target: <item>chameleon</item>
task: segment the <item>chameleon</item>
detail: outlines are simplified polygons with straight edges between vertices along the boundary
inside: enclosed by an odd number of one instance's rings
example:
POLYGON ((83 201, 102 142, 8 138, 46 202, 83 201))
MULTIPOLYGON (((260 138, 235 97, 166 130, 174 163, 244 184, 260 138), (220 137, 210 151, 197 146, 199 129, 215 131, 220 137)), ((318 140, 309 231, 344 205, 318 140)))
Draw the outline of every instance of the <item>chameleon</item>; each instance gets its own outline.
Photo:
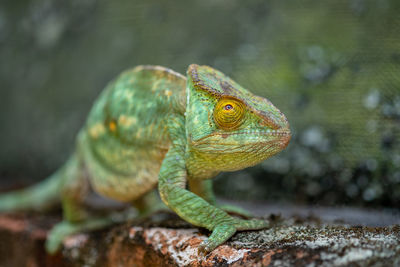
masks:
POLYGON ((133 205, 141 215, 157 207, 157 187, 159 195, 158 202, 163 203, 185 221, 211 231, 210 236, 199 244, 198 253, 208 253, 229 239, 236 231, 269 228, 266 220, 233 216, 230 211, 238 209, 218 205, 212 190, 212 180, 218 173, 235 171, 255 165, 281 151, 288 145, 291 135, 287 118, 267 99, 253 94, 221 72, 211 67, 193 64, 188 67, 186 77, 170 69, 159 66, 141 65, 125 71, 108 84, 94 103, 84 126, 77 134, 74 151, 65 164, 49 177, 36 185, 0 195, 0 212, 33 210, 44 211, 52 206, 62 204, 63 220, 52 228, 46 240, 46 249, 51 254, 59 250, 64 239, 72 234, 108 226, 116 222, 108 215, 96 215, 84 203, 92 190, 104 197, 133 205))

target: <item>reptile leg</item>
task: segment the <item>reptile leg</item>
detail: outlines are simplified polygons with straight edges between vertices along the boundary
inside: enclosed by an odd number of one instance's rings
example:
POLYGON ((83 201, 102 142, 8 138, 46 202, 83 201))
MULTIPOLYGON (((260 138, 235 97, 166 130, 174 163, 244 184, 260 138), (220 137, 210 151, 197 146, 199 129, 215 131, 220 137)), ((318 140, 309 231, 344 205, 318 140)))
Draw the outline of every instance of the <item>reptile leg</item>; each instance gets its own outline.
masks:
POLYGON ((185 189, 186 185, 186 173, 183 149, 178 146, 170 149, 165 157, 160 170, 159 181, 159 189, 162 200, 183 219, 195 225, 206 228, 212 232, 211 236, 200 244, 198 252, 203 253, 211 251, 219 245, 223 243, 233 235, 238 230, 260 229, 269 227, 268 222, 261 220, 245 220, 232 217, 224 211, 212 205, 207 201, 192 192, 185 189))
POLYGON ((88 218, 88 212, 83 207, 84 198, 85 198, 88 192, 89 188, 88 182, 82 170, 82 164, 76 156, 75 156, 69 166, 63 179, 62 192, 61 192, 63 212, 63 221, 54 226, 47 237, 46 244, 46 250, 50 253, 54 253, 60 248, 61 244, 65 237, 73 233, 75 233, 80 223, 88 218))
POLYGON ((201 197, 205 200, 211 204, 216 206, 228 213, 233 215, 237 215, 245 218, 249 218, 254 217, 251 213, 247 211, 240 207, 228 204, 222 205, 217 204, 212 188, 212 180, 207 179, 207 180, 198 179, 194 179, 189 177, 188 179, 190 191, 201 197))
POLYGON ((77 158, 70 166, 66 173, 62 189, 62 193, 63 221, 55 225, 48 235, 45 246, 48 253, 53 254, 59 250, 65 238, 71 235, 84 231, 100 229, 119 221, 123 220, 121 216, 113 216, 112 214, 100 217, 95 217, 85 205, 85 200, 89 192, 89 184, 86 173, 82 164, 77 158))
POLYGON ((137 200, 133 201, 133 205, 137 208, 139 217, 130 211, 129 209, 122 213, 111 213, 100 217, 90 213, 84 204, 84 197, 88 190, 85 181, 87 179, 76 178, 74 183, 70 182, 64 191, 63 199, 64 221, 56 225, 51 231, 46 242, 46 250, 51 254, 59 250, 64 239, 69 236, 80 232, 98 230, 117 223, 121 223, 134 218, 146 216, 156 211, 166 207, 159 199, 154 190, 148 193, 137 200))

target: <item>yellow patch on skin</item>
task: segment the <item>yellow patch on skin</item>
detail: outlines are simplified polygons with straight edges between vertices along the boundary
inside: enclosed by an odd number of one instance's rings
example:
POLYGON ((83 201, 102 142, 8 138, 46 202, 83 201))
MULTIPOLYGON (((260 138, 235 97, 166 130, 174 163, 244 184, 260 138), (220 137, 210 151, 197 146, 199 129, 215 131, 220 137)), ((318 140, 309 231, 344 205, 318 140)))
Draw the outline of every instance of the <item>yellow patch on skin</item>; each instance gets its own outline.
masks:
POLYGON ((111 121, 111 123, 110 121, 108 126, 110 130, 110 131, 114 132, 116 130, 117 126, 116 122, 115 121, 111 121))
POLYGON ((135 117, 128 117, 124 115, 121 115, 118 119, 118 124, 122 126, 129 127, 132 125, 137 123, 137 118, 135 117))
POLYGON ((165 96, 169 97, 168 98, 172 96, 172 91, 168 90, 165 90, 164 92, 165 96))
POLYGON ((89 135, 94 138, 97 138, 105 132, 105 129, 103 124, 102 123, 98 123, 94 125, 89 129, 89 135))

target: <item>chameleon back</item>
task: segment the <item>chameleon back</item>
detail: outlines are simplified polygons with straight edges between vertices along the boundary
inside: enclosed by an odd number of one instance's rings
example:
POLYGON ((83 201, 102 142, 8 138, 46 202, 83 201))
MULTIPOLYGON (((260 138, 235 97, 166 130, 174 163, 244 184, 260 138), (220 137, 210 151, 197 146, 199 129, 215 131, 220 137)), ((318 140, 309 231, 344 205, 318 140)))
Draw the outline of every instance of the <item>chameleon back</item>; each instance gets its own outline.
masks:
POLYGON ((161 163, 170 145, 167 125, 168 117, 176 113, 185 114, 185 94, 186 78, 180 74, 166 68, 155 66, 140 66, 130 70, 126 71, 110 83, 96 101, 90 113, 85 127, 81 132, 78 138, 78 149, 81 153, 89 174, 89 179, 95 191, 107 197, 121 201, 129 201, 134 200, 153 188, 157 183, 158 175, 161 163))

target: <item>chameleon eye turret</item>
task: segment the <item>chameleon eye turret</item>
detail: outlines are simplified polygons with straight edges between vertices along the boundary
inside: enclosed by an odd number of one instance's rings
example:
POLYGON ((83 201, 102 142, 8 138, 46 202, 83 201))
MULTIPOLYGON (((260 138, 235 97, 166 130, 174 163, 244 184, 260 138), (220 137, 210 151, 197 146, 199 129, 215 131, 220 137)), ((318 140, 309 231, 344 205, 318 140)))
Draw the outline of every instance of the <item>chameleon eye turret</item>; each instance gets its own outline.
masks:
POLYGON ((228 130, 233 130, 239 127, 243 123, 244 119, 244 115, 246 111, 245 106, 241 101, 231 98, 222 98, 217 103, 213 112, 213 116, 216 123, 221 129, 228 130))
POLYGON ((33 187, 0 196, 0 211, 33 210, 44 210, 52 205, 62 203, 65 220, 54 227, 47 239, 46 248, 50 254, 58 250, 67 236, 81 231, 97 229, 112 224, 115 216, 94 217, 84 204, 90 187, 100 195, 123 202, 134 203, 140 214, 147 213, 157 207, 151 192, 158 187, 162 201, 183 219, 197 226, 206 228, 212 232, 211 236, 199 245, 199 252, 209 252, 227 240, 238 230, 262 229, 269 226, 267 221, 255 219, 247 220, 232 217, 216 203, 209 178, 213 177, 221 171, 234 171, 254 165, 284 149, 290 140, 289 125, 284 115, 268 100, 253 94, 219 71, 207 66, 199 66, 194 64, 189 66, 186 77, 169 69, 158 66, 141 66, 125 71, 107 86, 95 102, 84 126, 77 136, 75 151, 65 165, 43 182, 33 187))

